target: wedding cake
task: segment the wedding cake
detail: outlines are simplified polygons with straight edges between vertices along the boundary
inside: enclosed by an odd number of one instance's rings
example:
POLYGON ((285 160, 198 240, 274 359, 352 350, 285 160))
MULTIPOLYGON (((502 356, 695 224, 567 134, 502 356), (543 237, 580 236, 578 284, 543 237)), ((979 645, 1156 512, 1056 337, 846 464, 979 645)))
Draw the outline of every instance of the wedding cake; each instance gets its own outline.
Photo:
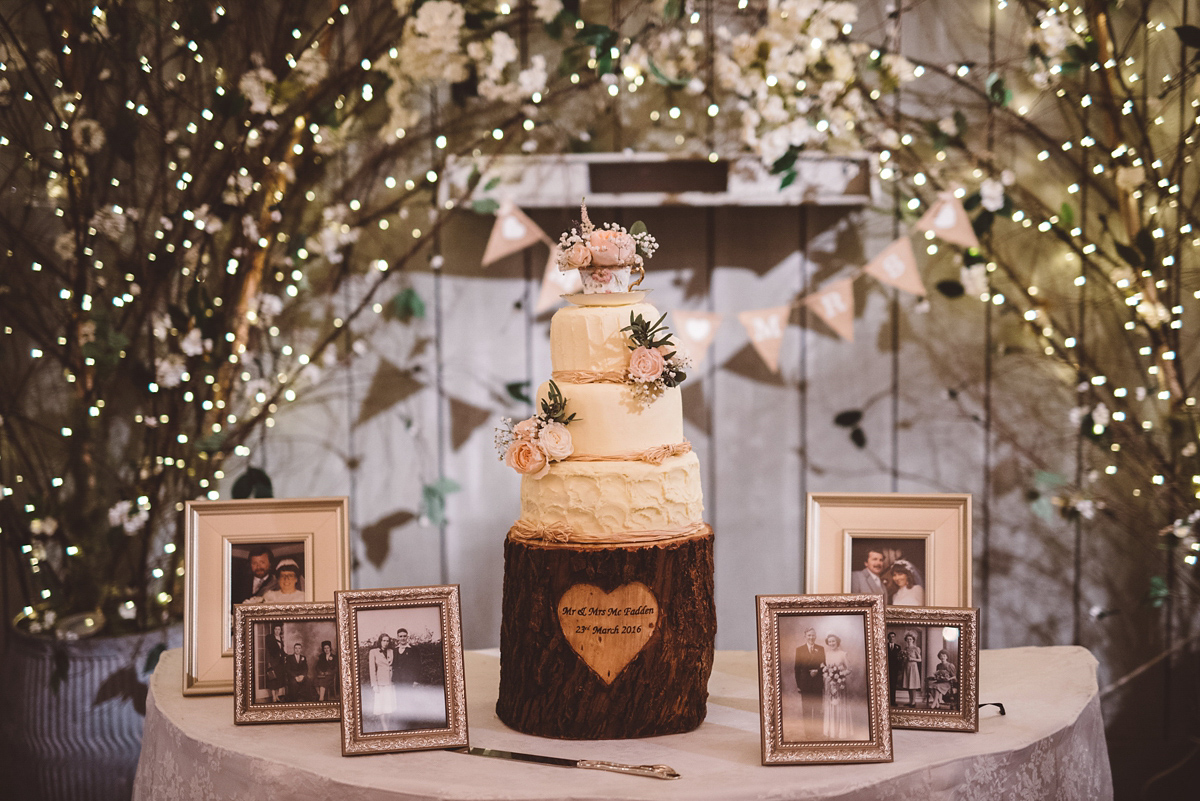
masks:
POLYGON ((550 331, 552 375, 537 391, 534 417, 515 423, 506 420, 496 438, 504 462, 521 474, 521 514, 507 536, 499 716, 513 727, 534 734, 580 738, 647 736, 689 730, 703 719, 715 621, 712 602, 712 531, 703 522, 699 460, 684 436, 680 387, 688 361, 676 348, 664 317, 630 281, 658 246, 642 225, 593 227, 583 207, 581 224, 560 239, 559 268, 580 270, 584 290, 553 316, 550 331))

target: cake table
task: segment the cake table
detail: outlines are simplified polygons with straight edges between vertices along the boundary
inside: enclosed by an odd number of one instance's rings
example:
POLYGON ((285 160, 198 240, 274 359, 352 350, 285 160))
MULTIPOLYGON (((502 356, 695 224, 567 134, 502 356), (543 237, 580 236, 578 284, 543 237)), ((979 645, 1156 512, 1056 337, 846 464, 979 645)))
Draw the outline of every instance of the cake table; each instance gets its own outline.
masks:
POLYGON ((1009 714, 1003 718, 991 707, 983 709, 978 734, 895 730, 895 762, 860 765, 804 765, 763 767, 760 762, 757 668, 755 652, 717 652, 710 681, 707 719, 695 732, 638 740, 568 741, 523 735, 504 726, 495 716, 500 656, 493 650, 466 653, 469 733, 472 746, 556 756, 671 765, 683 778, 673 781, 511 762, 436 750, 350 758, 340 756, 339 723, 234 726, 232 696, 182 697, 179 678, 181 650, 164 653, 150 684, 143 749, 133 795, 139 801, 260 801, 267 798, 293 798, 308 801, 411 801, 429 799, 689 799, 731 801, 742 799, 920 799, 924 801, 1026 798, 1112 799, 1112 784, 1096 682, 1096 661, 1084 648, 1066 646, 981 651, 980 699, 1003 702, 1009 714))

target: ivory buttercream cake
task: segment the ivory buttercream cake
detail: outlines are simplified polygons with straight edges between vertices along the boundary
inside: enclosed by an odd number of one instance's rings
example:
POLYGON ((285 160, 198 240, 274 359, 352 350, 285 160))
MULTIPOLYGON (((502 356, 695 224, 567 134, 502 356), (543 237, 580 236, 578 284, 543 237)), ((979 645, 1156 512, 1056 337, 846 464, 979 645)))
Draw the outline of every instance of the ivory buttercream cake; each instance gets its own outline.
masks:
POLYGON ((664 317, 629 280, 658 246, 642 226, 593 228, 583 208, 583 223, 560 240, 560 268, 580 270, 585 291, 553 316, 550 331, 552 376, 537 389, 534 417, 501 427, 496 440, 504 462, 521 474, 521 514, 507 536, 501 648, 501 683, 497 712, 509 726, 534 734, 572 738, 641 737, 689 730, 703 721, 715 628, 711 529, 704 524, 699 462, 684 435, 680 388, 688 362, 676 349, 664 317))

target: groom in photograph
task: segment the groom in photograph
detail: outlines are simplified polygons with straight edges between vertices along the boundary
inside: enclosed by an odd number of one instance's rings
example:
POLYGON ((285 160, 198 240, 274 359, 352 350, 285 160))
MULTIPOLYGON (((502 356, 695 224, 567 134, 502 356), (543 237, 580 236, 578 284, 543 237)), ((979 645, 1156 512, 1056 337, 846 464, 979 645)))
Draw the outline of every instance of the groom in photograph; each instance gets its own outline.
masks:
POLYGON ((806 740, 816 740, 822 738, 823 726, 823 678, 821 669, 825 662, 825 649, 817 644, 815 630, 809 627, 805 632, 805 644, 796 649, 795 658, 795 675, 796 685, 801 697, 803 726, 806 740))
POLYGON ((884 554, 877 550, 869 550, 866 556, 863 569, 851 573, 851 592, 857 594, 864 594, 887 595, 881 577, 884 569, 884 554))

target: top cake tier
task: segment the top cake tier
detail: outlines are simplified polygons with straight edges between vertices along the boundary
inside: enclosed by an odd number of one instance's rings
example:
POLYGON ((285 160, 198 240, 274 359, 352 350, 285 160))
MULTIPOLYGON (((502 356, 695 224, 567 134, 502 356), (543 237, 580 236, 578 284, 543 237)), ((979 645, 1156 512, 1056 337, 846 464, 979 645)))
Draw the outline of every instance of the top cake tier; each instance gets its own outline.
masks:
POLYGON ((576 371, 624 373, 630 364, 629 336, 622 329, 630 324, 631 315, 639 315, 652 323, 662 315, 648 302, 617 306, 568 306, 557 311, 552 318, 550 334, 552 369, 556 372, 576 371))

